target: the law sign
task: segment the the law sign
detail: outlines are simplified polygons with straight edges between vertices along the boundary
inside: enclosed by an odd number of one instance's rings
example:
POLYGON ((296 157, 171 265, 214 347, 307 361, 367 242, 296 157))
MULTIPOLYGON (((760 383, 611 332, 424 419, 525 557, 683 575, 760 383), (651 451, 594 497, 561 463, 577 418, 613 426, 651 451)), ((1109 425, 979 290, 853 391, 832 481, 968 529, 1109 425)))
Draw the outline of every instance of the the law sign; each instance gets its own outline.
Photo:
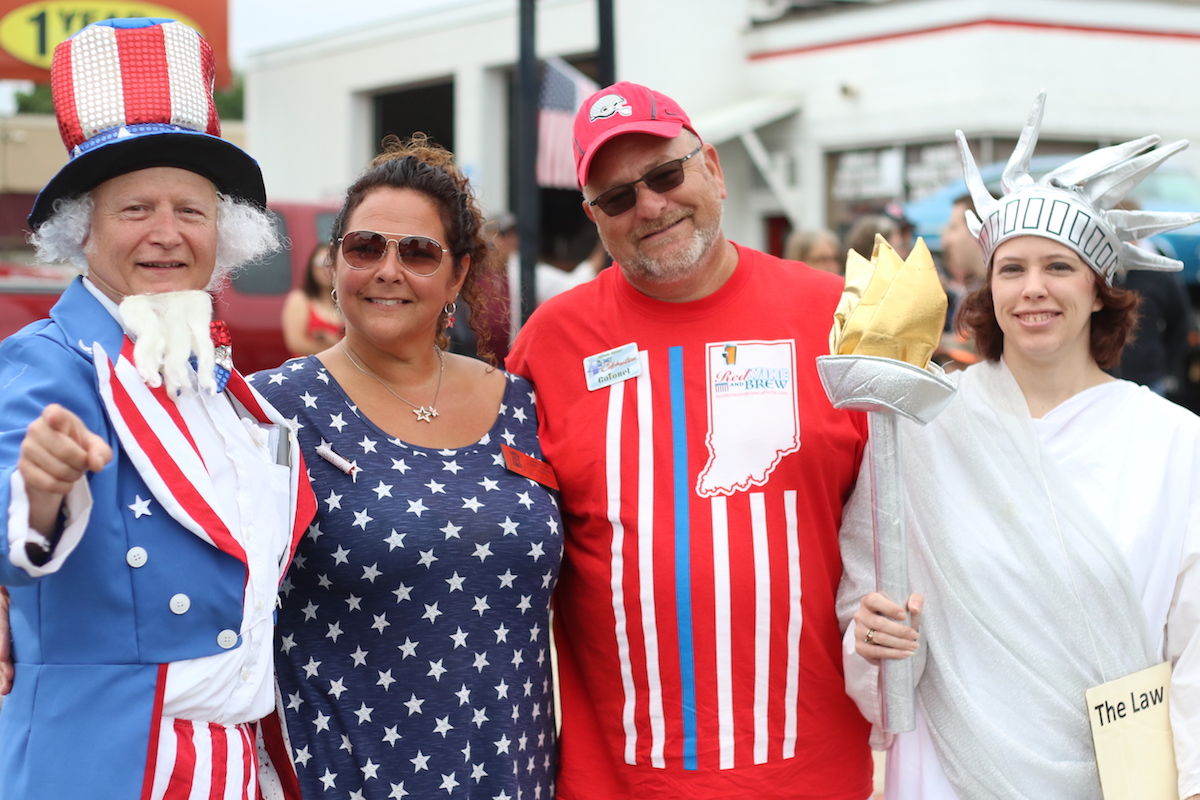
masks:
POLYGON ((43 0, 39 2, 19 2, 0 0, 0 79, 16 79, 47 83, 54 49, 58 44, 92 23, 111 18, 150 17, 176 19, 198 30, 212 46, 216 62, 218 87, 225 87, 231 82, 228 59, 228 23, 227 0, 164 0, 158 3, 140 2, 133 0, 111 0, 107 2, 81 2, 74 0, 43 0))

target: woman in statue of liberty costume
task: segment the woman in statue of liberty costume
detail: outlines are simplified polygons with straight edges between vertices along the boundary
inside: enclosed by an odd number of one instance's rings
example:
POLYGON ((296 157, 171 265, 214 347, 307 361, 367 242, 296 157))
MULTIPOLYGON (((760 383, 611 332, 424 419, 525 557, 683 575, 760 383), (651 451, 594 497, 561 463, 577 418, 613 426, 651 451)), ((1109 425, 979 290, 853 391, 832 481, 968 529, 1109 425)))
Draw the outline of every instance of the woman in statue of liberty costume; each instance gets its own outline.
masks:
POLYGON ((1099 798, 1100 786, 1084 694, 1088 689, 1167 660, 1173 667, 1170 708, 1181 799, 1200 795, 1200 456, 1200 418, 1139 386, 1107 376, 1136 322, 1137 296, 1111 286, 1117 269, 1179 270, 1181 263, 1136 248, 1135 240, 1200 220, 1200 215, 1109 210, 1185 141, 1156 149, 1157 136, 1094 151, 1035 181, 1028 172, 1041 121, 1044 93, 1038 98, 1005 172, 998 201, 984 186, 961 131, 958 135, 967 180, 979 216, 966 212, 989 269, 987 283, 964 301, 956 326, 976 340, 983 361, 958 374, 957 397, 928 427, 901 420, 910 582, 917 591, 903 607, 874 592, 869 471, 863 470, 842 527, 845 575, 839 595, 848 691, 868 719, 880 723, 878 669, 882 658, 915 658, 916 729, 906 734, 876 734, 875 745, 887 748, 887 800, 974 798, 1099 798))

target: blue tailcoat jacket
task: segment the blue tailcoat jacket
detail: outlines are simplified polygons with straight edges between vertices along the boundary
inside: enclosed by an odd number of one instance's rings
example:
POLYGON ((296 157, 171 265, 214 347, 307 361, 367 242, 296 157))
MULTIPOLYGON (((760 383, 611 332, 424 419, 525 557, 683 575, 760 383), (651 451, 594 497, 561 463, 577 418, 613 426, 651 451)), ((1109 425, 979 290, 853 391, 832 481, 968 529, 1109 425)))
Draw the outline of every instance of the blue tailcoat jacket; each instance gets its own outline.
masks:
MULTIPOLYGON (((157 729, 156 703, 169 663, 225 652, 217 640, 222 631, 241 631, 244 589, 248 573, 240 548, 203 529, 211 517, 164 495, 163 477, 144 474, 147 452, 159 462, 197 457, 194 451, 180 452, 166 439, 166 451, 124 440, 104 398, 93 351, 106 353, 109 367, 129 344, 119 324, 77 279, 52 309, 50 319, 35 323, 0 343, 0 507, 8 520, 13 475, 25 429, 50 402, 64 405, 113 448, 114 458, 101 472, 87 475, 94 504, 82 540, 57 572, 35 579, 9 562, 7 538, 0 540, 0 583, 9 586, 16 675, 13 690, 0 711, 0 800, 79 798, 133 800, 141 796, 152 732, 157 729), (129 505, 153 497, 153 514, 137 520, 129 505), (182 592, 192 601, 186 613, 173 613, 169 600, 182 592), (145 558, 128 557, 133 548, 143 548, 145 558)), ((279 523, 290 525, 292 551, 316 509, 299 452, 292 436, 293 518, 279 523)), ((234 373, 227 390, 264 422, 284 423, 284 419, 234 373)), ((180 486, 177 475, 168 479, 176 495, 192 496, 202 506, 205 485, 180 486)))

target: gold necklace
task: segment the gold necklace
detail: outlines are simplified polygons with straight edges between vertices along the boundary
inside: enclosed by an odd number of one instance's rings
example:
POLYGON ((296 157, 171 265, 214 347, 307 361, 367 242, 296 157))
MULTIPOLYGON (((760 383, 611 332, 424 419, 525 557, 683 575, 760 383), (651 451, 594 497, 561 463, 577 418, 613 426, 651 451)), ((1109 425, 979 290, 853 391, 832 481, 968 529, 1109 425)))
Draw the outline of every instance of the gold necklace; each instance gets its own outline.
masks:
POLYGON ((434 397, 429 406, 417 406, 395 392, 381 378, 358 363, 345 345, 344 340, 337 343, 351 363, 361 372, 377 381, 382 387, 395 397, 411 407, 418 421, 431 423, 432 419, 439 416, 435 406, 440 392, 440 388, 444 371, 444 358, 441 350, 435 344, 434 349, 438 357, 440 366, 439 375, 434 397))

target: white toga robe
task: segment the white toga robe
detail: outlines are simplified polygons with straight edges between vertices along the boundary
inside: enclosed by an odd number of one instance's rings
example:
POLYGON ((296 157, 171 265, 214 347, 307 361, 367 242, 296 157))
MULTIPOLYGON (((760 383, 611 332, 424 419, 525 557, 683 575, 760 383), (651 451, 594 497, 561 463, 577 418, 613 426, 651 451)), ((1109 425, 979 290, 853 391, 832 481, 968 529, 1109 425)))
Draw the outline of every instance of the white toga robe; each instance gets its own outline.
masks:
MULTIPOLYGON (((1038 420, 1032 419, 1014 379, 1003 364, 984 363, 959 374, 959 396, 926 428, 901 420, 911 590, 925 593, 921 651, 916 662, 917 730, 893 737, 875 733, 874 744, 888 747, 887 800, 998 797, 1100 798, 1083 690, 1165 659, 1174 663, 1171 706, 1181 798, 1200 790, 1200 417, 1124 380, 1108 382, 1079 393, 1038 420)), ((839 595, 848 691, 870 721, 879 723, 878 671, 854 653, 852 617, 862 595, 874 589, 869 476, 865 464, 843 524, 842 545, 846 571, 839 595)))

